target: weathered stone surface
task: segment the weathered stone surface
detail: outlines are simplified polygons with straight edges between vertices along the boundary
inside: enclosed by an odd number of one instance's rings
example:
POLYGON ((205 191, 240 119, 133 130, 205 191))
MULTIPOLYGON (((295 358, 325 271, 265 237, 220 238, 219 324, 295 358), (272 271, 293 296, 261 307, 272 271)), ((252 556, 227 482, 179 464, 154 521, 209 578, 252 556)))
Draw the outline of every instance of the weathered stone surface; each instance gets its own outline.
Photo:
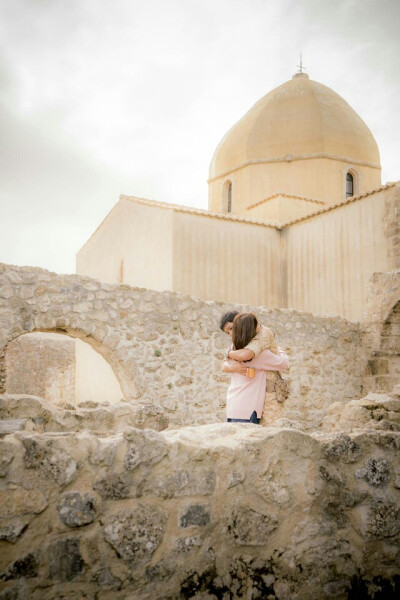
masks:
POLYGON ((71 405, 66 404, 62 407, 55 405, 40 398, 23 394, 15 395, 5 394, 0 396, 0 415, 6 419, 24 416, 23 423, 23 428, 33 432, 56 432, 89 430, 103 433, 112 431, 119 432, 124 430, 128 426, 139 428, 151 428, 157 430, 165 429, 168 425, 168 418, 159 407, 147 406, 135 407, 125 402, 108 406, 102 406, 92 403, 75 408, 71 405))
POLYGON ((79 527, 93 522, 96 516, 95 501, 92 495, 86 494, 82 494, 78 492, 69 492, 62 497, 60 502, 57 507, 58 514, 61 521, 69 527, 79 527))
POLYGON ((248 507, 242 506, 233 510, 227 527, 228 531, 232 536, 236 544, 248 546, 261 546, 267 544, 272 533, 277 529, 278 523, 277 516, 260 513, 248 507))
POLYGON ((7 475, 10 465, 14 457, 14 449, 12 444, 5 440, 0 440, 0 477, 4 477, 7 475))
MULTIPOLYGON (((65 335, 60 335, 54 339, 42 338, 30 335, 20 337, 8 344, 6 354, 7 388, 8 394, 28 394, 43 398, 50 402, 59 405, 67 403, 75 404, 75 342, 65 335)), ((39 300, 38 308, 47 312, 52 303, 48 297, 46 303, 39 300)), ((28 411, 23 415, 28 417, 28 411)))
POLYGON ((105 568, 100 571, 97 576, 97 582, 101 588, 110 588, 117 591, 121 589, 121 580, 118 578, 113 576, 111 572, 108 568, 105 568))
POLYGON ((208 470, 195 469, 191 470, 177 470, 172 474, 164 475, 160 474, 159 478, 150 482, 146 482, 143 490, 147 493, 153 493, 160 497, 167 498, 195 495, 208 495, 212 494, 215 488, 216 480, 216 473, 212 470, 208 470))
POLYGON ((77 465, 76 461, 59 446, 56 441, 50 440, 42 441, 40 437, 25 437, 22 441, 25 448, 24 462, 27 469, 35 469, 45 478, 51 481, 64 485, 72 482, 76 476, 77 465))
POLYGON ((202 541, 200 536, 180 538, 176 540, 175 548, 176 552, 181 553, 186 553, 193 549, 202 545, 202 541))
POLYGON ((47 552, 49 568, 49 576, 52 580, 63 582, 72 581, 80 575, 83 569, 84 563, 80 550, 80 542, 79 538, 67 538, 57 541, 56 543, 49 545, 47 552))
POLYGON ((151 430, 146 430, 142 431, 134 428, 127 428, 124 432, 124 437, 128 443, 128 449, 124 461, 124 465, 127 470, 132 471, 141 464, 145 464, 148 466, 158 463, 168 452, 165 440, 162 436, 151 430))
POLYGON ((149 506, 142 504, 137 509, 123 512, 114 516, 105 524, 104 531, 105 540, 113 547, 121 558, 132 568, 136 567, 140 563, 148 561, 161 542, 164 535, 167 517, 167 513, 159 508, 149 506))
POLYGON ((356 471, 355 476, 360 479, 363 479, 373 486, 378 487, 386 485, 389 479, 390 473, 389 468, 389 464, 387 460, 380 458, 368 458, 365 467, 356 471))
POLYGON ((399 508, 396 478, 400 472, 400 433, 368 429, 343 435, 320 431, 312 435, 291 428, 263 427, 224 423, 156 432, 130 430, 108 436, 90 433, 14 433, 0 444, 0 457, 5 456, 0 498, 1 526, 16 526, 7 533, 16 540, 0 539, 0 573, 6 574, 11 566, 29 553, 37 553, 37 576, 0 580, 0 590, 20 600, 54 600, 54 595, 63 600, 127 600, 131 598, 163 600, 186 598, 277 598, 278 594, 291 600, 320 600, 325 597, 356 598, 359 590, 383 589, 391 600, 396 599, 394 573, 398 573, 399 508), (77 465, 72 486, 63 477, 43 475, 66 467, 72 459, 77 465), (136 450, 132 455, 132 470, 127 470, 125 464, 130 445, 136 450), (26 451, 26 439, 36 443, 26 451), (103 498, 92 489, 97 486, 103 491, 103 498), (51 458, 53 468, 41 465, 51 458))
POLYGON ((25 579, 34 578, 38 576, 38 569, 39 565, 38 561, 37 554, 33 553, 29 553, 17 560, 6 569, 4 573, 1 573, 0 578, 5 581, 16 579, 25 578, 25 579))
POLYGON ((97 490, 104 499, 120 499, 129 497, 131 486, 131 480, 128 474, 122 473, 108 473, 105 477, 96 482, 92 487, 97 490))
POLYGON ((20 486, 15 486, 11 489, 0 490, 0 519, 12 518, 23 515, 34 514, 39 514, 47 508, 48 502, 44 494, 38 489, 26 489, 20 486))
POLYGON ((335 403, 328 408, 327 413, 322 422, 322 429, 326 431, 337 430, 335 431, 349 432, 361 429, 369 429, 395 431, 400 431, 400 412, 397 411, 397 405, 390 396, 374 393, 370 393, 366 397, 345 403, 335 403))
POLYGON ((180 516, 179 523, 180 527, 184 528, 193 526, 197 526, 204 527, 210 523, 210 514, 208 508, 202 505, 197 504, 189 506, 185 509, 184 513, 180 516))
POLYGON ((26 419, 0 419, 0 437, 4 437, 5 435, 13 433, 20 430, 24 428, 26 423, 26 419))
POLYGON ((19 537, 23 532, 26 528, 27 524, 25 519, 12 519, 4 523, 4 519, 0 521, 0 540, 4 540, 13 543, 15 543, 19 537))
POLYGON ((355 462, 360 457, 360 449, 354 441, 347 434, 340 434, 328 443, 323 446, 323 452, 332 462, 340 461, 347 463, 355 462))
POLYGON ((302 431, 304 431, 304 427, 298 422, 284 417, 278 419, 272 423, 271 422, 271 426, 275 427, 284 428, 289 428, 296 429, 302 431))
POLYGON ((369 509, 366 521, 363 525, 364 533, 368 538, 375 539, 379 539, 390 538, 400 533, 400 507, 398 502, 396 503, 377 499, 373 501, 371 506, 369 509))

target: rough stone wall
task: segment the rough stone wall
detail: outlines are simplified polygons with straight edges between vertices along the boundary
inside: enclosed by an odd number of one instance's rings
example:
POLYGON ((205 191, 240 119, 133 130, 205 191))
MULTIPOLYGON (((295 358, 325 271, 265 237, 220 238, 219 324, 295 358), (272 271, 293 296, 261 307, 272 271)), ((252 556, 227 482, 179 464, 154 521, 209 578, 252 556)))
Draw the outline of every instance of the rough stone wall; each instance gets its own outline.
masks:
POLYGON ((122 433, 107 437, 87 433, 39 434, 25 431, 10 435, 0 441, 0 598, 18 600, 136 600, 221 599, 318 600, 332 597, 337 600, 398 599, 400 591, 400 484, 399 469, 400 433, 376 431, 312 436, 290 429, 267 429, 245 424, 218 424, 160 432, 128 428, 122 433))
POLYGON ((380 345, 378 350, 374 352, 373 356, 367 363, 366 377, 369 389, 379 392, 387 392, 392 390, 394 386, 400 382, 400 302, 398 302, 391 312, 388 318, 384 323, 381 332, 380 345))
POLYGON ((375 273, 370 283, 368 303, 368 310, 363 327, 363 346, 368 349, 369 359, 366 364, 366 369, 363 380, 363 389, 367 391, 387 392, 400 383, 400 270, 387 273, 375 273))
POLYGON ((400 269, 400 187, 397 183, 393 189, 394 195, 392 199, 386 198, 385 201, 385 213, 383 222, 385 231, 385 236, 388 242, 388 254, 391 264, 391 270, 400 269))
POLYGON ((75 395, 75 342, 60 334, 59 340, 44 339, 33 336, 23 336, 16 339, 8 345, 6 355, 7 385, 7 394, 29 394, 41 397, 57 404, 73 404, 75 395))
POLYGON ((365 370, 359 325, 337 318, 324 318, 289 310, 268 310, 257 307, 239 306, 203 301, 171 292, 161 292, 100 283, 87 277, 56 275, 40 269, 2 266, 0 272, 0 350, 24 333, 35 331, 63 332, 87 342, 109 362, 120 383, 126 399, 135 403, 163 407, 172 425, 200 424, 224 420, 225 400, 229 377, 221 373, 220 368, 230 338, 218 330, 220 314, 230 309, 255 310, 262 323, 269 325, 275 332, 278 343, 287 350, 291 360, 290 376, 292 383, 291 396, 285 404, 271 407, 271 420, 286 416, 299 421, 309 428, 318 427, 330 403, 339 397, 345 400, 361 396, 361 376, 365 370))

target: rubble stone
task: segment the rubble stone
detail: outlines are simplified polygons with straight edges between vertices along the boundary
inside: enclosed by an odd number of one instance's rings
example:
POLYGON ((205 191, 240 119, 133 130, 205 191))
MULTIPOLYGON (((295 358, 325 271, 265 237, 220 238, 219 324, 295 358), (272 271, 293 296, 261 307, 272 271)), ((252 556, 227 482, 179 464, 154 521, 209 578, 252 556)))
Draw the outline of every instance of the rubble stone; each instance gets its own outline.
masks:
POLYGON ((78 492, 69 492, 62 497, 60 502, 57 507, 58 514, 61 521, 69 527, 79 527, 93 522, 96 516, 95 501, 93 497, 88 494, 82 494, 78 492))

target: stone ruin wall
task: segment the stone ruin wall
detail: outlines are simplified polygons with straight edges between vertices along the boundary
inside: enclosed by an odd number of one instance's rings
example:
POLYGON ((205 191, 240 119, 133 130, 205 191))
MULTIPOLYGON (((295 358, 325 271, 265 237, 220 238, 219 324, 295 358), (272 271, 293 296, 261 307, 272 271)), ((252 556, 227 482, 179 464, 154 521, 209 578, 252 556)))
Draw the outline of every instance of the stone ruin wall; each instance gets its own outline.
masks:
MULTIPOLYGON (((3 353, 8 341, 10 348, 17 343, 20 335, 32 331, 58 331, 86 341, 111 364, 124 392, 125 399, 137 405, 154 405, 168 416, 171 426, 202 424, 224 420, 225 400, 229 377, 219 370, 230 338, 217 329, 221 313, 233 309, 255 311, 261 322, 272 328, 280 345, 287 351, 290 358, 291 395, 285 405, 272 407, 271 419, 285 417, 299 421, 307 428, 315 428, 320 425, 330 403, 338 400, 347 401, 362 395, 362 378, 366 362, 361 346, 361 333, 359 325, 340 318, 319 317, 286 309, 273 309, 208 302, 169 292, 162 292, 104 284, 86 277, 55 275, 39 269, 10 267, 4 265, 0 277, 0 318, 2 323, 3 353)), ((10 386, 3 386, 4 391, 15 392, 16 362, 9 359, 5 362, 10 366, 10 386)), ((33 394, 28 385, 18 391, 33 394)), ((24 358, 17 369, 23 369, 24 358)))
POLYGON ((368 347, 370 355, 366 368, 363 384, 366 389, 379 392, 389 392, 400 380, 400 271, 394 271, 389 273, 375 273, 371 280, 369 292, 368 307, 368 313, 365 325, 364 344, 368 347))
MULTIPOLYGON (((275 413, 271 427, 222 423, 227 379, 219 370, 227 338, 215 328, 221 313, 233 307, 172 294, 105 285, 87 278, 55 275, 39 269, 2 266, 0 278, 0 348, 3 353, 25 333, 35 331, 58 331, 85 340, 112 365, 124 391, 125 401, 115 406, 91 406, 70 410, 34 396, 0 394, 0 600, 259 600, 397 600, 400 593, 400 385, 387 395, 372 393, 360 399, 373 376, 368 373, 370 361, 376 359, 384 331, 393 336, 400 274, 382 275, 380 292, 371 293, 369 326, 363 331, 358 324, 288 311, 254 309, 275 331, 279 342, 291 355, 292 394, 282 413, 275 413), (186 427, 182 426, 212 420, 214 424, 186 427)), ((0 367, 4 392, 6 372, 4 359, 0 367)))
POLYGON ((75 396, 75 342, 65 336, 59 336, 59 340, 49 339, 33 335, 23 336, 16 339, 8 345, 6 355, 7 393, 12 394, 28 394, 40 397, 56 405, 73 405, 75 396))
MULTIPOLYGON (((18 600, 184 600, 257 599, 280 600, 368 600, 395 600, 400 590, 400 473, 399 468, 400 432, 375 432, 313 436, 291 429, 272 429, 225 423, 160 432, 127 428, 121 434, 101 436, 90 433, 37 434, 23 431, 0 440, 0 598, 18 600)), ((395 403, 400 417, 400 398, 395 403)))

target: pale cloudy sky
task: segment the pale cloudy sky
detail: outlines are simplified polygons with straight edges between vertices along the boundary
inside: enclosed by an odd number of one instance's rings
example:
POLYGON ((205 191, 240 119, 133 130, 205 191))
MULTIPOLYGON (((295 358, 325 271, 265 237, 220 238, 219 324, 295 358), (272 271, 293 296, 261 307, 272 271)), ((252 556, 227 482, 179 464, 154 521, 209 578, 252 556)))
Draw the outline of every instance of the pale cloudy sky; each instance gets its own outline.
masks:
POLYGON ((400 0, 0 0, 0 262, 41 266, 60 272, 75 272, 75 254, 123 193, 169 202, 207 208, 207 179, 210 160, 221 137, 259 98, 294 75, 300 52, 310 77, 330 87, 343 96, 368 124, 381 148, 382 182, 400 180, 400 67, 400 0))

